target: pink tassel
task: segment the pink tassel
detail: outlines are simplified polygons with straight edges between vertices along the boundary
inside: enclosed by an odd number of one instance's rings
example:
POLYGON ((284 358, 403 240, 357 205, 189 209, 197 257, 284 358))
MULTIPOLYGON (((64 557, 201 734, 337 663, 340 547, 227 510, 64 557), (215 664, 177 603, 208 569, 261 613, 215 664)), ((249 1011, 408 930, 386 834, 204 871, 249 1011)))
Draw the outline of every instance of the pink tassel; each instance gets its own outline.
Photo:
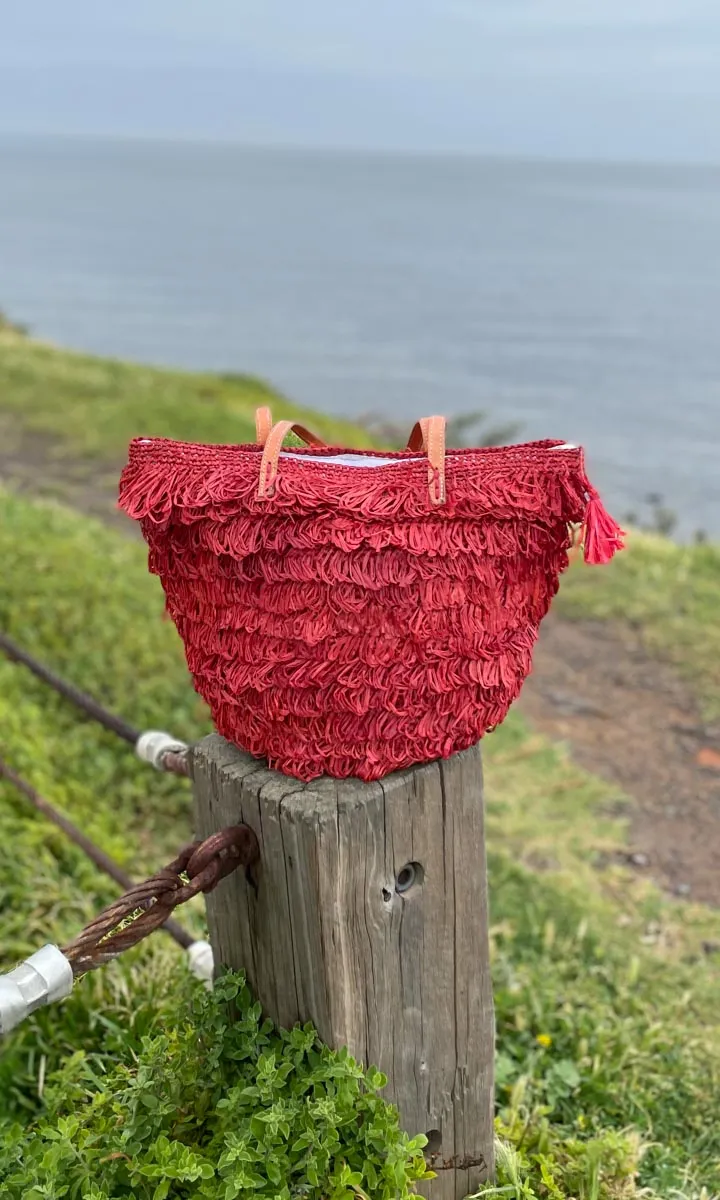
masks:
POLYGON ((617 551, 623 549, 625 533, 605 509, 596 490, 589 487, 589 499, 585 515, 583 535, 585 562, 591 565, 600 565, 609 562, 617 551))

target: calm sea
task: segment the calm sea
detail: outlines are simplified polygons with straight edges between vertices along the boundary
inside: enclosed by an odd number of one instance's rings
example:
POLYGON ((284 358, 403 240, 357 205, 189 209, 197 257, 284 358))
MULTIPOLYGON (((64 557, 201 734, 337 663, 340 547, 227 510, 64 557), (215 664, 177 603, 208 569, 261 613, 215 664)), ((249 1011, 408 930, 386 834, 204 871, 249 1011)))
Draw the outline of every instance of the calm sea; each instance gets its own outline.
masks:
POLYGON ((38 334, 77 348, 158 363, 260 374, 302 402, 349 415, 381 410, 410 424, 418 414, 485 409, 496 420, 521 421, 524 437, 555 436, 585 444, 595 477, 620 517, 654 491, 679 513, 684 534, 698 527, 720 534, 720 169, 546 164, 463 159, 397 158, 250 149, 215 145, 6 139, 0 142, 0 307, 38 334))

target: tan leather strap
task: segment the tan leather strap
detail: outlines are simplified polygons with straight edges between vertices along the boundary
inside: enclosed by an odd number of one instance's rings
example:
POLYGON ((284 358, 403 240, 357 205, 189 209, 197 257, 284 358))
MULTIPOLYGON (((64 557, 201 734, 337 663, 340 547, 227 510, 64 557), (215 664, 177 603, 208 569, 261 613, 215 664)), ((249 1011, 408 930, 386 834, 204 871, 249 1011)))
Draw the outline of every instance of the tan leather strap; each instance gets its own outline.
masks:
POLYGON ((311 446, 323 447, 325 443, 319 438, 300 425, 289 420, 283 420, 276 423, 272 428, 265 442, 260 467, 260 477, 257 495, 258 499, 263 500, 271 498, 274 494, 280 454, 285 437, 292 431, 307 444, 311 446))
POLYGON ((256 443, 261 446, 264 446, 271 431, 272 427, 272 417, 270 407, 261 407, 256 410, 255 416, 256 436, 256 443))
POLYGON ((446 422, 444 417, 436 415, 419 420, 415 425, 406 444, 409 450, 424 451, 428 458, 428 485, 431 504, 437 506, 444 504, 446 500, 445 457, 446 422))

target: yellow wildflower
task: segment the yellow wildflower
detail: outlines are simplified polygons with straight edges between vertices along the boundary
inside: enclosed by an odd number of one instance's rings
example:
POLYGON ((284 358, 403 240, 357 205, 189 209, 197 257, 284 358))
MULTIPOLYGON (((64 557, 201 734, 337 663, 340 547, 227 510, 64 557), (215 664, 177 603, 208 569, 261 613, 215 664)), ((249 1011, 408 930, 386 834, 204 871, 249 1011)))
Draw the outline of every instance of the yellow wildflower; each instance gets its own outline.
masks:
POLYGON ((549 1048, 552 1043, 552 1036, 546 1033, 542 1033, 537 1035, 536 1040, 541 1046, 545 1048, 549 1048))

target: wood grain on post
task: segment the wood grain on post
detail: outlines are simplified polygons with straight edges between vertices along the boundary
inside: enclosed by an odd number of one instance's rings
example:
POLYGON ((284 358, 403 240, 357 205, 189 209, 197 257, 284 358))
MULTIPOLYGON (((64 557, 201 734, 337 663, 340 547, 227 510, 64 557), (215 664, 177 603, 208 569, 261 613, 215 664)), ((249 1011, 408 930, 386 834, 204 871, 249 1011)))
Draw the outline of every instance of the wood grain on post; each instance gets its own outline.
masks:
POLYGON ((246 821, 258 836, 261 857, 254 887, 237 871, 208 896, 208 919, 216 963, 243 970, 265 1013, 281 1026, 312 1020, 324 1042, 336 1049, 344 1045, 364 1065, 377 1065, 388 1077, 387 1098, 398 1106, 403 1127, 411 1134, 428 1133, 437 1179, 421 1187, 434 1200, 461 1200, 493 1173, 493 1078, 494 1024, 489 955, 481 758, 479 746, 445 760, 394 774, 376 783, 324 778, 307 784, 276 773, 214 734, 195 747, 193 758, 198 836, 203 837, 227 825, 246 821))

